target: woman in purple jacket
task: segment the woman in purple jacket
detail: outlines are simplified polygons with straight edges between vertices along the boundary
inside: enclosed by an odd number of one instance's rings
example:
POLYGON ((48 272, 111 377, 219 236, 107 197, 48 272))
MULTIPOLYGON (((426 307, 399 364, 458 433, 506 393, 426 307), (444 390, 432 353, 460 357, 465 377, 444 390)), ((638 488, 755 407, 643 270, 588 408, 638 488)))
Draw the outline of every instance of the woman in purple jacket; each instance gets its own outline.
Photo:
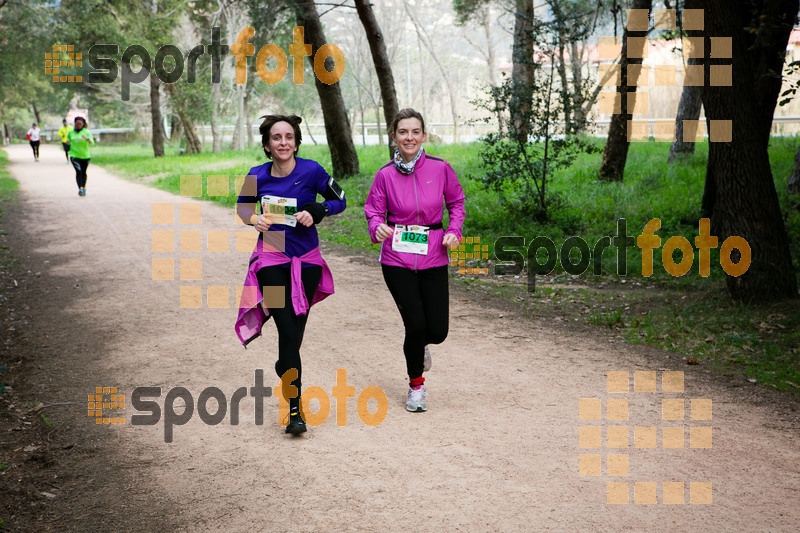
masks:
POLYGON ((410 386, 405 408, 412 412, 427 411, 424 371, 430 370, 430 353, 427 345, 442 343, 447 336, 449 317, 448 268, 449 259, 447 248, 457 246, 461 238, 461 229, 465 218, 464 193, 455 173, 447 161, 424 154, 422 146, 427 137, 423 116, 412 108, 405 108, 396 115, 391 126, 391 139, 397 148, 393 159, 378 171, 364 207, 372 243, 382 242, 380 257, 384 279, 400 312, 405 327, 404 352, 410 386), (449 211, 448 230, 443 230, 443 203, 449 211))
POLYGON ((299 353, 308 316, 309 307, 333 293, 333 283, 330 271, 319 251, 319 241, 316 226, 325 216, 341 213, 346 207, 344 192, 317 162, 296 157, 302 138, 300 124, 302 119, 294 115, 267 115, 260 127, 263 150, 271 161, 251 169, 237 201, 237 214, 244 222, 253 226, 260 234, 250 264, 242 295, 236 327, 237 334, 245 346, 259 335, 264 322, 270 317, 274 319, 279 335, 278 359, 275 364, 276 373, 282 378, 289 371, 288 377, 281 382, 287 388, 281 392, 289 403, 289 418, 286 433, 299 434, 307 430, 299 409, 300 403, 302 366, 299 353), (257 203, 261 203, 262 211, 259 215, 254 208, 257 203), (317 202, 318 193, 324 197, 324 203, 317 202))

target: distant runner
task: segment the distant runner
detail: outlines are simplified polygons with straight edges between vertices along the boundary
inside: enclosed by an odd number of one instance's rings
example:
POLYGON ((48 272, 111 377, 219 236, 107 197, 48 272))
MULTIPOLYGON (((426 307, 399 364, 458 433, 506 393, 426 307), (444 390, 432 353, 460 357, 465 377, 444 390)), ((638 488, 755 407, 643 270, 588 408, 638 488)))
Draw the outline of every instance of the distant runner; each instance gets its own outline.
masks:
POLYGON ((27 133, 27 137, 34 154, 35 162, 39 162, 39 157, 40 137, 41 131, 38 126, 37 123, 33 123, 31 129, 29 129, 27 133))
POLYGON ((86 192, 87 170, 90 160, 89 146, 95 144, 91 133, 86 126, 86 120, 79 116, 74 119, 74 129, 67 134, 67 143, 69 146, 69 153, 73 167, 75 168, 77 185, 79 189, 78 195, 82 197, 86 197, 86 192))
POLYGON ((65 154, 66 159, 68 164, 70 164, 69 153, 69 147, 68 136, 69 132, 73 130, 72 126, 69 126, 66 119, 62 119, 62 127, 58 131, 58 135, 61 141, 65 154))

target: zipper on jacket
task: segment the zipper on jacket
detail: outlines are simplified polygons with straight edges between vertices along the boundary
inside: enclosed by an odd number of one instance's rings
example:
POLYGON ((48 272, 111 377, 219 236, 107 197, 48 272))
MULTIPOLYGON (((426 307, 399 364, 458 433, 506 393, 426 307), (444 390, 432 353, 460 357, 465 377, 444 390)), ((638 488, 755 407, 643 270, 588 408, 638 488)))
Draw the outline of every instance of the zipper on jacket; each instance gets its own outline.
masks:
MULTIPOLYGON (((417 225, 421 224, 420 223, 419 203, 418 198, 416 183, 416 172, 413 170, 412 175, 413 183, 415 196, 415 200, 417 213, 417 225)), ((414 254, 414 272, 417 273, 417 254, 414 254)))

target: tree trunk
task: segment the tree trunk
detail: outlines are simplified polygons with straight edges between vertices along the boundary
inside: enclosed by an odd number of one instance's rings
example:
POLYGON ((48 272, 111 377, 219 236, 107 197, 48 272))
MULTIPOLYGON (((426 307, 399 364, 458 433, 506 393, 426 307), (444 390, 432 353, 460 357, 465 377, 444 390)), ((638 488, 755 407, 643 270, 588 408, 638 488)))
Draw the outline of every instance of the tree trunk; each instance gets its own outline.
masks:
POLYGON ((160 92, 159 88, 160 80, 152 71, 150 77, 150 97, 151 119, 151 128, 152 130, 151 141, 153 149, 154 157, 160 157, 164 156, 164 139, 165 135, 160 105, 160 92))
MULTIPOLYGON (((331 152, 332 172, 334 177, 341 178, 358 174, 359 164, 351 133, 351 126, 339 82, 329 85, 324 83, 314 76, 315 85, 318 93, 323 114, 328 145, 331 152)), ((297 25, 304 27, 305 37, 312 47, 312 55, 308 56, 309 63, 313 66, 313 57, 317 50, 326 43, 325 38, 314 3, 295 0, 297 19, 297 25)))
MULTIPOLYGON (((379 145, 383 146, 383 137, 382 132, 380 128, 380 112, 379 107, 376 103, 376 124, 379 142, 379 145)), ((390 143, 389 145, 390 159, 393 157, 393 151, 390 143)), ((388 133, 391 121, 388 122, 385 129, 388 133)), ((392 116, 393 121, 394 116, 392 116)))
MULTIPOLYGON (((641 56, 637 58, 628 57, 628 37, 643 37, 647 36, 647 31, 628 31, 627 24, 623 34, 620 66, 621 70, 621 82, 616 91, 621 95, 621 113, 612 115, 612 117, 598 178, 603 181, 622 181, 629 148, 628 125, 633 117, 629 112, 627 98, 629 93, 636 93, 636 79, 629 80, 627 75, 628 65, 642 64, 642 49, 637 49, 634 54, 641 56)), ((653 0, 634 0, 632 9, 646 9, 649 13, 653 0)))
POLYGON ((33 102, 32 105, 37 125, 41 126, 42 125, 39 111, 37 106, 35 102, 33 102))
POLYGON ((212 95, 211 118, 212 146, 212 153, 219 153, 221 148, 222 135, 219 126, 219 116, 220 94, 221 92, 220 83, 212 83, 212 95))
POLYGON ((573 92, 572 97, 573 111, 574 113, 572 127, 572 132, 576 134, 585 131, 587 124, 587 115, 584 111, 585 95, 583 88, 582 65, 582 59, 584 47, 579 45, 577 41, 570 42, 570 57, 571 63, 573 92))
POLYGON ((10 142, 11 137, 10 130, 7 123, 5 122, 3 123, 4 133, 4 144, 9 144, 10 142))
MULTIPOLYGON (((387 132, 391 123, 399 109, 392 70, 385 44, 385 40, 369 2, 364 0, 355 0, 356 9, 366 34, 380 88, 386 127, 387 132)), ((392 150, 390 145, 390 159, 392 156, 392 150)), ((380 127, 378 130, 380 139, 380 127)))
POLYGON ((237 109, 237 119, 234 132, 232 146, 232 150, 244 150, 245 134, 244 130, 245 106, 244 102, 245 86, 243 85, 237 85, 236 89, 237 109))
POLYGON ((684 141, 684 120, 698 120, 702 106, 702 87, 698 86, 685 86, 683 89, 676 117, 675 141, 671 144, 670 151, 668 158, 668 163, 670 163, 680 154, 693 154, 695 150, 695 141, 684 141))
POLYGON ((567 75, 566 54, 566 41, 559 35, 558 58, 558 71, 561 84, 560 93, 562 101, 565 127, 565 134, 572 134, 571 122, 572 116, 572 109, 571 94, 569 90, 569 83, 567 75))
POLYGON ((245 119, 246 137, 245 135, 246 150, 253 146, 254 141, 253 136, 253 128, 251 116, 250 107, 251 96, 246 93, 244 101, 244 113, 245 119))
MULTIPOLYGON (((789 244, 770 167, 768 148, 772 120, 782 81, 781 76, 787 43, 798 9, 798 0, 769 0, 755 4, 746 0, 708 0, 705 4, 705 36, 723 35, 732 37, 732 59, 707 59, 706 80, 713 65, 732 65, 732 86, 705 85, 702 98, 709 127, 709 146, 704 207, 711 215, 711 232, 719 237, 720 245, 728 237, 739 236, 749 243, 751 261, 748 270, 739 277, 727 276, 727 289, 732 298, 746 302, 772 302, 797 297, 797 288, 789 251, 789 244)), ((709 49, 710 39, 705 37, 705 48, 709 49)))
POLYGON ((509 104, 510 118, 517 135, 517 141, 521 143, 528 143, 529 127, 527 118, 530 114, 532 99, 530 91, 534 68, 533 61, 533 29, 534 9, 533 0, 515 0, 515 24, 513 36, 512 57, 512 78, 513 96, 509 104))
POLYGON ((175 139, 179 142, 183 135, 183 126, 181 121, 177 114, 172 114, 170 121, 171 126, 170 131, 170 139, 174 142, 175 139))
MULTIPOLYGON (((191 119, 180 107, 176 106, 176 111, 183 125, 186 137, 186 154, 202 153, 202 143, 198 137, 191 119)), ((168 93, 173 97, 177 94, 177 90, 173 84, 165 84, 168 93)))

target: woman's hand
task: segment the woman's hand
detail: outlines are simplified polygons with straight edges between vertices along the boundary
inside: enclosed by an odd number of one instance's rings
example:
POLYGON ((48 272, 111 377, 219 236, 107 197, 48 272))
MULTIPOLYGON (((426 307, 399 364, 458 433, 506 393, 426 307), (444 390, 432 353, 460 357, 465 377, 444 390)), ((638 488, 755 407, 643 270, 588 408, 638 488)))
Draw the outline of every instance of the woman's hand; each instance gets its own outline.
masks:
MULTIPOLYGON (((272 223, 268 215, 264 214, 259 215, 255 215, 257 219, 254 225, 257 231, 264 232, 268 231, 272 223)), ((250 218, 252 219, 253 214, 250 218)))
POLYGON ((389 237, 394 233, 393 229, 385 223, 384 224, 380 224, 376 230, 375 237, 378 242, 382 242, 389 237))
POLYGON ((452 248, 456 247, 459 243, 459 239, 455 235, 451 234, 445 234, 442 240, 442 245, 452 248))
POLYGON ((304 226, 309 227, 313 224, 313 218, 311 214, 307 211, 300 211, 294 215, 298 222, 304 226))

